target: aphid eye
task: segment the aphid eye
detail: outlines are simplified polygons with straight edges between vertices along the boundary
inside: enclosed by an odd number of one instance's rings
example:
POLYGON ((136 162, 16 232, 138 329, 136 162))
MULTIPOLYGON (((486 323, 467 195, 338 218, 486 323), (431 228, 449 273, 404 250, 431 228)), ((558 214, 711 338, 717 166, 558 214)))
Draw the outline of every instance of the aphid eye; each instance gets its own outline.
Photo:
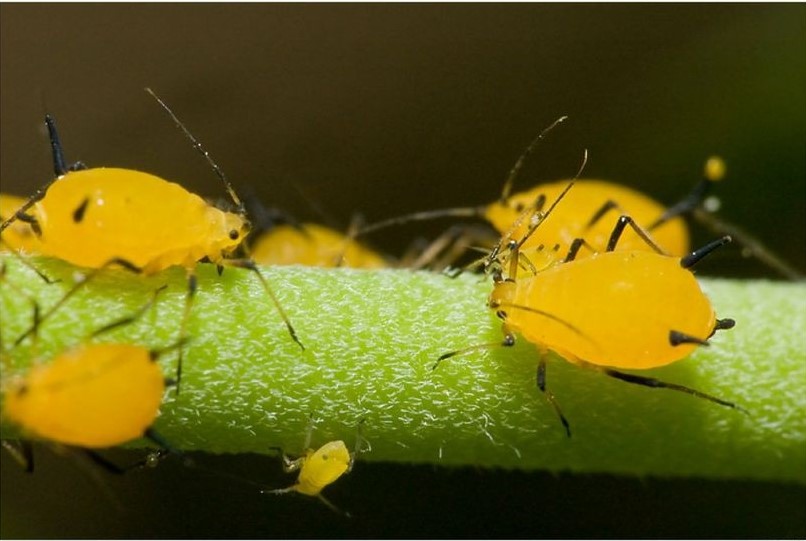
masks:
POLYGON ((230 230, 229 234, 229 238, 232 240, 237 240, 239 237, 239 233, 237 230, 233 229, 234 230, 230 230))
POLYGON ((524 204, 519 202, 520 203, 516 203, 514 206, 515 211, 519 213, 524 211, 525 210, 525 206, 524 204))

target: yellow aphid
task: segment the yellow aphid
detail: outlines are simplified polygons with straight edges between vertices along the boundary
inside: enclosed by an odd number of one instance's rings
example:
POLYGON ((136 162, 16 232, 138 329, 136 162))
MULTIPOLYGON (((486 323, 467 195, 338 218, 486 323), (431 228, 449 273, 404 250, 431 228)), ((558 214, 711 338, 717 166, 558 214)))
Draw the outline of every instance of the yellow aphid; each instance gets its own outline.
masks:
POLYGON ((319 496, 323 489, 336 481, 352 467, 353 457, 342 440, 330 441, 315 451, 311 449, 307 450, 305 456, 300 459, 298 482, 289 489, 310 496, 319 496))
MULTIPOLYGON (((574 259, 582 243, 573 242, 567 258, 555 264, 545 265, 519 278, 521 248, 529 238, 503 239, 507 244, 497 246, 486 261, 486 268, 493 276, 494 286, 487 304, 502 321, 503 342, 473 346, 443 354, 434 365, 453 356, 482 348, 515 345, 517 332, 538 348, 540 355, 537 372, 537 386, 554 408, 570 437, 570 428, 553 395, 546 387, 546 354, 550 349, 571 363, 597 370, 627 382, 682 391, 739 410, 735 404, 689 388, 643 376, 620 372, 616 368, 643 370, 666 365, 687 357, 698 345, 707 345, 707 341, 717 330, 733 328, 735 322, 730 319, 718 320, 709 301, 702 292, 690 268, 709 253, 729 242, 731 237, 723 237, 682 258, 637 250, 615 251, 625 226, 632 221, 625 217, 610 236, 606 253, 593 250, 588 258, 574 259)), ((567 186, 547 212, 527 234, 531 235, 555 218, 560 199, 566 205, 575 186, 567 186)))
POLYGON ((97 344, 79 346, 62 353, 47 363, 33 367, 24 377, 10 383, 5 392, 3 413, 9 421, 16 423, 29 435, 59 443, 89 448, 100 448, 118 445, 143 437, 158 415, 165 387, 165 379, 153 353, 144 347, 124 344, 97 344))
MULTIPOLYGON (((16 251, 21 251, 30 254, 36 254, 40 253, 40 241, 34 231, 29 224, 22 221, 14 221, 7 229, 2 232, 2 242, 0 242, 0 250, 4 250, 8 249, 16 251)), ((11 217, 19 209, 25 204, 27 199, 18 196, 2 193, 0 193, 0 221, 4 221, 11 217)))
POLYGON ((361 434, 363 419, 359 425, 359 430, 354 451, 350 452, 343 441, 339 440, 331 441, 316 449, 310 448, 310 443, 313 425, 309 425, 306 435, 304 447, 306 450, 304 455, 293 460, 283 453, 282 457, 285 472, 292 472, 299 471, 297 482, 289 487, 281 489, 265 489, 262 493, 281 494, 295 492, 317 498, 335 512, 343 513, 321 494, 322 490, 335 482, 345 474, 351 471, 355 462, 355 458, 358 453, 369 448, 363 449, 361 443, 366 441, 361 434))
MULTIPOLYGON (((605 250, 615 223, 620 215, 629 215, 639 225, 649 225, 659 218, 666 209, 663 205, 635 190, 610 182, 595 180, 577 180, 565 199, 529 238, 522 248, 526 250, 540 245, 549 246, 559 245, 558 252, 563 255, 568 251, 572 242, 578 238, 583 238, 593 247, 601 251, 605 250), (609 200, 616 204, 591 225, 591 221, 606 206, 609 200)), ((560 181, 541 185, 529 190, 515 194, 504 201, 498 201, 485 208, 484 216, 500 234, 507 233, 521 214, 538 201, 555 201, 570 181, 560 181)), ((666 221, 650 231, 652 239, 668 254, 682 256, 689 251, 689 234, 684 220, 679 216, 666 221)), ((623 234, 618 245, 618 251, 650 250, 645 241, 633 231, 623 234)), ((510 233, 515 239, 525 236, 527 227, 525 223, 510 233)), ((581 253, 579 257, 587 257, 589 253, 581 253)))
POLYGON ((82 267, 97 268, 117 258, 127 261, 146 274, 152 274, 173 266, 194 268, 198 261, 206 257, 213 263, 220 263, 238 247, 248 231, 248 225, 241 216, 217 209, 179 185, 140 171, 116 168, 91 168, 67 173, 51 186, 43 199, 35 204, 31 213, 41 229, 41 252, 82 267))
POLYGON ((258 237, 251 248, 251 256, 255 262, 265 265, 299 265, 323 267, 340 267, 374 269, 390 266, 386 260, 380 255, 345 235, 324 226, 312 223, 306 223, 296 227, 289 225, 280 225, 273 227, 258 237))
MULTIPOLYGON (((244 208, 228 180, 207 153, 162 100, 147 89, 213 167, 238 209, 238 213, 220 210, 179 185, 140 171, 117 168, 86 168, 82 164, 66 167, 54 120, 48 115, 46 121, 50 136, 56 178, 28 199, 21 209, 2 223, 0 232, 17 222, 28 223, 39 238, 39 252, 93 270, 41 318, 46 319, 65 301, 106 267, 121 266, 131 271, 149 275, 177 266, 185 269, 188 277, 188 289, 180 332, 180 341, 185 340, 187 324, 197 286, 196 265, 203 260, 219 265, 245 268, 255 273, 282 319, 292 339, 304 349, 276 296, 252 260, 231 258, 248 234, 250 226, 244 208)), ((33 327, 18 339, 18 343, 35 332, 33 327)), ((182 366, 181 349, 178 361, 180 377, 182 366)))

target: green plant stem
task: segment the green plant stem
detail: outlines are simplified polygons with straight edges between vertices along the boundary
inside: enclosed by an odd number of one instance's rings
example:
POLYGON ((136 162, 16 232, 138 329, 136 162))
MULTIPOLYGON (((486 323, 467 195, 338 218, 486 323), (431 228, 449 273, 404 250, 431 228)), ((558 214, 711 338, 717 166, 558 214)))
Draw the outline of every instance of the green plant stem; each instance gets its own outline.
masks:
MULTIPOLYGON (((734 402, 750 411, 749 415, 681 393, 627 384, 551 357, 547 381, 573 428, 570 440, 535 385, 536 348, 521 338, 515 347, 480 350, 445 361, 434 372, 430 368, 440 354, 467 346, 501 340, 500 322, 484 304, 491 285, 477 275, 452 279, 432 273, 391 270, 373 272, 290 267, 262 269, 307 349, 303 353, 293 341, 256 277, 248 271, 228 268, 220 278, 212 265, 199 265, 199 289, 192 309, 180 396, 169 390, 155 428, 176 447, 214 452, 268 452, 273 445, 295 454, 301 450, 310 414, 317 420, 312 440, 314 447, 336 438, 353 445, 359 421, 365 418, 364 435, 373 448, 361 460, 663 476, 690 476, 769 479, 806 483, 806 346, 806 285, 760 281, 700 280, 720 316, 737 319, 736 329, 717 333, 710 347, 699 348, 690 358, 645 374, 697 389, 734 402)), ((41 326, 37 342, 12 343, 32 322, 31 296, 46 310, 70 288, 76 269, 61 262, 31 258, 38 269, 62 281, 48 286, 15 258, 4 256, 8 269, 0 288, 3 348, 9 360, 3 376, 24 370, 34 357, 43 359, 85 339, 93 329, 135 312, 161 284, 169 285, 154 307, 136 322, 95 339, 99 341, 125 341, 155 348, 176 343, 187 285, 184 270, 176 269, 148 278, 113 269, 92 280, 41 326)), ((167 376, 175 369, 175 352, 161 360, 167 376)), ((2 435, 15 435, 14 428, 4 424, 2 435)))

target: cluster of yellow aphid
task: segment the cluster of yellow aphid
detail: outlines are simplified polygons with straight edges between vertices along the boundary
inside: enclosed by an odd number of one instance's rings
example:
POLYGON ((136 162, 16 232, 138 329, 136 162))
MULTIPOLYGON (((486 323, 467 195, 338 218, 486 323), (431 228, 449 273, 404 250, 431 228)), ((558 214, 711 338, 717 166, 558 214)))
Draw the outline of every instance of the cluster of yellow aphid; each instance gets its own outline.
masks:
MULTIPOLYGON (((178 185, 139 171, 105 168, 66 167, 53 120, 48 118, 56 178, 31 198, 0 197, 3 248, 13 252, 51 256, 89 270, 83 281, 74 285, 56 305, 34 319, 34 325, 17 342, 29 336, 78 289, 111 265, 153 275, 175 265, 187 270, 188 288, 179 341, 171 348, 180 351, 175 384, 181 380, 181 353, 196 286, 195 268, 200 261, 249 269, 259 278, 294 341, 302 347, 306 337, 299 337, 257 265, 293 264, 377 268, 390 264, 388 259, 359 244, 355 238, 391 224, 443 215, 482 217, 498 231, 499 240, 478 263, 494 280, 488 305, 503 321, 503 342, 468 346, 442 355, 436 362, 480 348, 513 345, 516 332, 540 348, 536 382, 570 435, 570 428, 546 382, 545 352, 552 350, 571 362, 632 383, 681 391, 733 408, 734 404, 685 387, 616 370, 655 368, 683 358, 718 330, 733 327, 733 320, 717 318, 689 268, 701 258, 731 239, 727 236, 691 253, 683 214, 699 206, 711 182, 721 179, 724 167, 718 159, 709 162, 704 180, 681 204, 668 208, 631 189, 600 181, 576 180, 543 185, 511 196, 509 188, 532 144, 512 170, 500 199, 485 207, 426 212, 353 229, 347 236, 315 224, 275 226, 250 243, 251 258, 236 258, 251 230, 244 206, 221 171, 162 101, 155 97, 212 165, 225 184, 237 208, 234 213, 218 209, 178 185)), ((85 344, 67 350, 5 388, 4 416, 31 436, 58 443, 92 449, 114 446, 145 436, 164 444, 151 427, 158 414, 167 381, 155 361, 162 352, 128 344, 85 344)), ((341 441, 334 441, 295 460, 284 459, 288 470, 300 469, 298 483, 278 492, 293 491, 315 496, 352 467, 354 456, 341 441)), ((94 334, 134 321, 137 314, 111 323, 94 334)))

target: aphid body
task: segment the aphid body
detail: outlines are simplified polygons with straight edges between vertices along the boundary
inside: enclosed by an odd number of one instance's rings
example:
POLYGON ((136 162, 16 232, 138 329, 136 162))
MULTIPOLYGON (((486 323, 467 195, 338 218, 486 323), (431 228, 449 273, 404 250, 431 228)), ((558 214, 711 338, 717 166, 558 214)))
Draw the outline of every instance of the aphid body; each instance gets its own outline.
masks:
POLYGON ((144 436, 158 415, 165 387, 165 380, 154 353, 143 347, 124 344, 96 344, 77 346, 58 355, 48 363, 35 366, 24 376, 9 383, 4 396, 4 415, 31 436, 64 444, 88 448, 100 448, 118 445, 144 436))
MULTIPOLYGON (((41 250, 39 239, 30 225, 22 221, 14 221, 7 229, 2 232, 2 242, 0 242, 0 250, 4 250, 9 249, 15 251, 20 251, 30 254, 38 254, 41 250)), ((0 221, 3 221, 10 217, 20 208, 25 204, 26 198, 8 194, 0 193, 0 221)))
POLYGON ((68 172, 50 187, 42 200, 36 203, 32 213, 41 231, 41 250, 43 254, 59 258, 79 266, 97 268, 116 258, 123 259, 139 268, 145 274, 155 273, 175 265, 191 269, 204 257, 215 263, 220 262, 238 246, 247 232, 248 225, 239 215, 219 210, 177 184, 163 180, 153 175, 133 170, 114 168, 94 168, 68 172))
POLYGON ((601 253, 550 267, 533 275, 520 276, 516 281, 498 281, 489 299, 489 307, 504 313, 505 327, 518 332, 528 341, 556 352, 570 362, 584 361, 601 366, 632 369, 646 369, 665 365, 686 357, 697 347, 696 343, 677 343, 676 337, 684 335, 705 341, 713 332, 717 319, 709 301, 702 292, 692 272, 682 267, 679 258, 633 250, 601 253), (530 311, 531 307, 541 312, 530 311))
MULTIPOLYGON (((665 213, 666 207, 640 192, 614 183, 598 180, 576 180, 573 188, 565 197, 564 203, 553 210, 552 214, 527 240, 523 246, 524 250, 541 245, 548 246, 560 245, 558 251, 564 254, 576 238, 583 238, 599 251, 604 251, 613 228, 614 220, 621 214, 630 215, 640 226, 647 227, 665 213), (610 209, 605 214, 602 209, 610 209)), ((525 235, 528 224, 522 223, 513 231, 512 226, 523 212, 542 202, 556 200, 570 181, 560 181, 541 185, 519 193, 485 207, 484 216, 500 234, 508 233, 514 238, 521 238, 525 235)), ((650 231, 653 240, 668 254, 682 256, 689 252, 689 234, 684 220, 678 216, 662 223, 650 231)), ((616 249, 620 251, 651 250, 644 240, 632 230, 622 236, 616 249)), ((591 252, 581 252, 578 257, 587 257, 591 252)))
POLYGON ((305 455, 299 459, 299 474, 296 484, 289 489, 310 496, 319 496, 323 489, 336 481, 351 468, 353 457, 342 440, 328 442, 316 450, 308 449, 305 455))
POLYGON ((289 225, 279 225, 273 227, 258 237, 251 249, 251 256, 256 263, 267 265, 292 265, 296 264, 308 266, 362 268, 368 269, 389 267, 388 262, 380 255, 345 235, 324 226, 312 223, 304 223, 297 227, 289 225))

